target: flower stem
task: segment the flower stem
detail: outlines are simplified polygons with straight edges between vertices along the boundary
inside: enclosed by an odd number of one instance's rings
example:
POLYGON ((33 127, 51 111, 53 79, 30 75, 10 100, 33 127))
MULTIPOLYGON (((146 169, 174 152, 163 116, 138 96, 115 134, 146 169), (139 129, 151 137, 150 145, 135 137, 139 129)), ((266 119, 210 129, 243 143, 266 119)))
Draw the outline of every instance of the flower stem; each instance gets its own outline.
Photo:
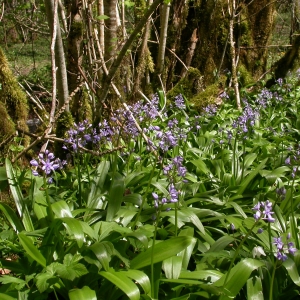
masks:
POLYGON ((49 195, 48 190, 46 175, 43 176, 43 177, 45 193, 46 195, 46 199, 48 207, 48 215, 50 219, 51 223, 54 219, 54 215, 53 213, 51 204, 49 195))
POLYGON ((269 300, 273 300, 273 291, 274 281, 276 269, 278 261, 277 259, 276 261, 273 269, 270 285, 269 300))
POLYGON ((225 286, 227 282, 231 271, 236 258, 237 258, 238 254, 244 243, 252 232, 255 226, 256 226, 256 222, 255 221, 252 227, 251 227, 247 233, 238 246, 238 247, 235 252, 233 259, 232 259, 227 273, 226 276, 223 286, 225 286))

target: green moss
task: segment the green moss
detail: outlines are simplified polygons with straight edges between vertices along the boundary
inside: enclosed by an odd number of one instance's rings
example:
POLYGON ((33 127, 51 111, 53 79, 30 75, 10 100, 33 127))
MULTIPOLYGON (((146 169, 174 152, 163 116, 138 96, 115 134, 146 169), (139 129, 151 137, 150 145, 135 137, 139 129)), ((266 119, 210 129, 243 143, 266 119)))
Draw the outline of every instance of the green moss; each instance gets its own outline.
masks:
POLYGON ((13 134, 15 130, 15 126, 13 122, 9 116, 7 112, 6 108, 2 102, 0 102, 0 136, 1 140, 5 138, 5 137, 13 134))
POLYGON ((204 107, 208 105, 208 104, 212 104, 215 103, 216 99, 217 98, 220 91, 220 89, 224 88, 226 80, 226 76, 220 76, 219 81, 206 87, 206 89, 190 99, 190 101, 194 106, 195 109, 200 111, 204 107))
MULTIPOLYGON (((59 138, 65 138, 66 136, 66 132, 73 126, 74 120, 71 113, 69 112, 64 111, 60 116, 57 121, 56 126, 56 136, 59 138)), ((63 156, 62 143, 60 142, 55 142, 54 146, 54 150, 56 157, 58 157, 62 158, 63 156)))
POLYGON ((242 86, 244 87, 254 83, 255 82, 251 74, 246 68, 244 65, 240 65, 238 69, 239 80, 241 85, 242 86))
POLYGON ((83 25, 82 21, 79 22, 74 20, 71 25, 69 36, 70 39, 75 39, 79 37, 80 38, 82 37, 83 33, 83 25))
POLYGON ((201 81, 203 77, 198 69, 193 68, 189 68, 187 75, 181 79, 180 80, 167 94, 167 97, 169 101, 173 101, 173 100, 178 94, 182 94, 189 99, 190 99, 198 93, 203 89, 202 85, 202 81, 201 81))
MULTIPOLYGON (((1 135, 5 136, 11 134, 12 123, 17 124, 22 129, 28 131, 28 128, 26 123, 28 115, 28 108, 26 95, 19 86, 17 81, 9 67, 7 60, 4 53, 0 47, 0 79, 1 87, 0 92, 1 114, 1 122, 6 125, 1 128, 1 135)), ((23 141, 24 146, 28 145, 29 141, 29 137, 26 137, 23 141)))

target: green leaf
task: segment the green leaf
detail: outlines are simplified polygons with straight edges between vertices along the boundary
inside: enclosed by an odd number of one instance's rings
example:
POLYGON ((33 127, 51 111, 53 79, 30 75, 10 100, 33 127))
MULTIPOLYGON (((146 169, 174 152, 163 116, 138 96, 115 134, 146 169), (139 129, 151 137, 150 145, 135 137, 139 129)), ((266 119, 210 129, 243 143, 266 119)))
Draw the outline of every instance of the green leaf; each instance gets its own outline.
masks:
POLYGON ((120 208, 123 201, 123 197, 125 189, 125 185, 123 176, 122 176, 118 173, 116 173, 114 178, 113 179, 112 185, 110 189, 110 192, 108 196, 108 203, 106 221, 112 221, 120 208))
POLYGON ((269 158, 265 158, 256 168, 257 169, 252 170, 249 174, 243 181, 240 186, 237 192, 238 195, 244 194, 243 193, 250 183, 259 172, 260 170, 264 168, 268 159, 269 158))
POLYGON ((204 234, 205 234, 205 230, 204 227, 201 222, 197 215, 189 208, 185 209, 182 209, 179 211, 189 218, 191 223, 192 223, 196 226, 198 230, 204 234))
POLYGON ((121 271, 121 273, 123 273, 128 277, 139 283, 143 289, 145 293, 145 294, 149 294, 151 289, 151 286, 149 278, 145 273, 139 270, 136 270, 130 269, 126 271, 121 271))
POLYGON ((175 237, 168 240, 162 241, 158 243, 157 241, 153 249, 153 246, 149 248, 145 251, 139 254, 132 260, 130 265, 132 269, 140 269, 151 264, 151 256, 153 251, 153 264, 164 260, 168 258, 176 255, 180 252, 187 248, 192 242, 194 238, 187 236, 178 236, 180 237, 175 237))
POLYGON ((77 243, 79 248, 81 248, 83 245, 85 239, 84 237, 84 233, 83 228, 80 221, 76 219, 72 218, 69 218, 65 217, 66 218, 61 218, 62 222, 63 220, 63 224, 67 230, 68 234, 71 236, 73 236, 77 243))
POLYGON ((182 256, 173 256, 163 261, 163 263, 162 267, 165 273, 166 278, 169 279, 178 279, 181 271, 182 265, 182 256))
POLYGON ((227 236, 227 235, 220 238, 216 241, 215 242, 207 252, 208 253, 213 252, 217 252, 224 249, 229 244, 235 240, 235 238, 231 236, 227 236))
POLYGON ((247 300, 264 300, 264 295, 263 295, 261 278, 256 276, 255 277, 249 278, 247 281, 247 300))
MULTIPOLYGON (((90 185, 90 191, 88 195, 87 201, 87 205, 86 206, 90 209, 97 209, 102 208, 103 204, 102 202, 99 198, 102 196, 103 192, 104 185, 110 166, 110 162, 108 161, 102 161, 99 165, 95 173, 92 178, 90 185)), ((86 218, 88 214, 87 212, 86 216, 86 218)))
POLYGON ((0 293, 0 299, 3 300, 15 300, 17 299, 6 294, 0 293))
POLYGON ((212 283, 213 283, 220 279, 224 274, 216 270, 201 270, 199 271, 192 271, 194 272, 186 271, 182 271, 180 274, 179 278, 186 279, 202 280, 209 281, 212 283))
POLYGON ((45 258, 39 250, 39 249, 35 247, 31 238, 30 238, 23 233, 19 233, 18 236, 21 244, 26 252, 33 260, 38 262, 38 263, 44 267, 46 267, 46 260, 45 258))
POLYGON ((14 288, 18 290, 20 290, 26 285, 26 281, 22 279, 17 278, 13 276, 7 275, 1 275, 0 280, 1 283, 4 284, 14 284, 14 288))
POLYGON ((99 20, 105 20, 110 18, 106 15, 100 15, 95 18, 99 20))
POLYGON ((0 203, 0 210, 2 211, 9 222, 14 230, 18 233, 24 230, 24 228, 19 219, 15 213, 15 211, 9 206, 3 203, 0 203))
MULTIPOLYGON (((192 253, 195 245, 197 241, 195 238, 193 238, 190 244, 187 248, 182 251, 177 255, 182 256, 182 267, 183 269, 187 269, 189 264, 192 253)), ((188 227, 185 229, 181 230, 179 236, 188 236, 193 237, 194 235, 194 228, 188 227)))
POLYGON ((196 159, 198 160, 194 160, 190 162, 195 165, 198 170, 206 174, 209 173, 209 170, 206 165, 202 159, 196 159))
POLYGON ((7 157, 5 161, 6 166, 6 170, 9 184, 11 192, 13 197, 19 214, 22 220, 24 227, 26 231, 34 231, 34 227, 27 207, 24 200, 21 189, 18 182, 17 178, 10 161, 7 157))
POLYGON ((110 270, 106 272, 104 271, 100 271, 99 274, 108 280, 120 289, 132 300, 139 300, 140 298, 140 292, 137 286, 133 283, 131 279, 129 279, 124 273, 126 272, 116 272, 112 269, 108 269, 110 270))
POLYGON ((73 218, 72 212, 67 204, 63 199, 52 204, 51 206, 54 213, 58 218, 62 218, 66 217, 73 218))
POLYGON ((290 277, 294 283, 298 286, 300 286, 300 278, 297 267, 294 261, 290 258, 287 259, 287 260, 283 262, 283 265, 286 269, 290 277))
POLYGON ((160 111, 161 110, 162 112, 165 108, 167 100, 165 94, 163 90, 158 90, 157 92, 159 100, 160 111))
POLYGON ((81 289, 74 289, 70 290, 68 294, 70 299, 71 300, 97 300, 96 292, 95 291, 90 289, 88 286, 85 286, 81 289))
POLYGON ((88 273, 88 272, 87 268, 82 264, 78 262, 83 258, 80 254, 75 254, 73 257, 73 255, 69 253, 64 258, 63 264, 59 264, 59 266, 56 270, 57 273, 61 278, 66 279, 72 281, 76 278, 78 278, 88 273))
POLYGON ((107 241, 103 241, 105 242, 96 243, 89 247, 89 249, 91 249, 98 259, 105 270, 108 271, 109 269, 109 263, 114 252, 114 248, 113 244, 107 241))
POLYGON ((263 266, 264 264, 263 262, 250 258, 246 258, 241 261, 234 267, 231 270, 225 286, 224 285, 225 280, 227 276, 227 273, 223 275, 220 279, 213 284, 213 286, 218 287, 223 287, 226 294, 220 297, 220 300, 222 300, 235 297, 246 283, 250 276, 253 270, 263 266))

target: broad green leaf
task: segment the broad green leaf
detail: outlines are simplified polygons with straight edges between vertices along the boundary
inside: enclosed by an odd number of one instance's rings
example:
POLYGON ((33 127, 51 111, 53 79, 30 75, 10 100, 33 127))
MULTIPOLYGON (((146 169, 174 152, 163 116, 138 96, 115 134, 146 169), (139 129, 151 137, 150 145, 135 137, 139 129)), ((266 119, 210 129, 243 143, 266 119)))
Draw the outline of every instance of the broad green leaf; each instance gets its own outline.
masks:
POLYGON ((192 163, 196 166, 198 170, 206 174, 209 173, 209 170, 206 165, 202 159, 196 159, 198 160, 194 160, 190 162, 192 163))
MULTIPOLYGON (((182 267, 183 269, 187 269, 190 261, 191 255, 193 251, 195 245, 197 241, 197 239, 193 238, 190 244, 187 248, 182 251, 177 255, 182 256, 182 267)), ((194 235, 194 228, 189 227, 180 231, 179 236, 189 236, 193 237, 194 235)))
POLYGON ((182 271, 180 274, 179 278, 199 280, 211 281, 209 282, 213 283, 220 279, 224 274, 216 270, 200 270, 198 271, 191 271, 193 272, 187 271, 182 271))
POLYGON ((80 254, 75 254, 73 257, 73 255, 69 253, 64 258, 63 264, 59 264, 59 266, 56 270, 57 274, 62 278, 72 281, 76 278, 80 277, 88 273, 88 271, 84 265, 78 262, 83 258, 80 254))
POLYGON ((108 197, 108 203, 106 221, 112 221, 120 208, 123 201, 123 197, 125 189, 124 178, 118 173, 116 173, 112 183, 108 197))
POLYGON ((290 277, 294 283, 298 286, 300 286, 300 278, 297 267, 293 259, 289 258, 284 262, 283 261, 283 265, 286 269, 290 277))
POLYGON ((130 195, 127 195, 123 198, 124 202, 134 203, 132 204, 139 206, 142 204, 142 196, 139 194, 128 194, 130 195))
POLYGON ((247 280, 247 300, 264 300, 264 295, 263 295, 261 278, 256 276, 254 277, 252 277, 247 280))
POLYGON ((109 269, 109 271, 100 271, 99 274, 108 280, 113 284, 120 289, 128 296, 130 300, 139 300, 140 298, 140 292, 137 286, 133 283, 131 279, 129 278, 124 274, 126 272, 116 272, 112 269, 109 269))
POLYGON ((3 300, 15 300, 17 299, 6 294, 0 293, 0 299, 3 300))
POLYGON ((256 153, 249 153, 249 154, 245 156, 244 161, 244 168, 247 169, 251 166, 254 160, 256 159, 257 155, 256 153))
POLYGON ((84 240, 84 233, 83 228, 80 221, 76 219, 72 218, 64 217, 66 218, 61 218, 65 227, 66 227, 67 231, 70 236, 73 236, 77 243, 79 248, 80 248, 83 246, 84 240))
POLYGON ((243 193, 250 183, 259 172, 260 170, 264 168, 268 159, 269 158, 265 158, 255 169, 251 171, 247 177, 243 180, 237 192, 238 195, 244 194, 243 193))
POLYGON ((213 284, 216 287, 223 287, 226 294, 221 296, 219 300, 222 300, 235 297, 246 283, 250 276, 253 271, 254 270, 264 265, 264 263, 260 261, 250 258, 246 258, 239 262, 236 266, 232 268, 227 279, 226 284, 225 281, 227 276, 227 273, 223 275, 220 279, 213 284), (225 286, 224 285, 225 282, 225 286))
POLYGON ((45 258, 37 247, 33 244, 33 240, 27 236, 23 233, 19 233, 18 236, 21 244, 26 252, 33 260, 38 262, 38 263, 44 267, 46 267, 46 260, 45 258))
POLYGON ((203 225, 198 217, 191 209, 187 208, 188 209, 181 209, 180 212, 189 218, 191 223, 192 223, 196 226, 198 230, 204 234, 205 234, 205 230, 203 225))
POLYGON ((158 90, 157 92, 159 100, 160 111, 163 111, 165 108, 167 101, 166 95, 165 94, 163 90, 158 90))
POLYGON ((165 273, 166 278, 171 279, 178 279, 181 271, 182 265, 182 256, 173 256, 163 261, 163 265, 162 267, 165 273))
POLYGON ((0 209, 3 213, 11 225, 14 230, 18 233, 24 230, 24 228, 19 219, 15 213, 15 211, 9 206, 3 203, 0 203, 0 209))
POLYGON ((52 204, 51 206, 54 213, 58 218, 62 218, 66 217, 73 218, 72 212, 71 211, 68 205, 63 199, 52 204))
POLYGON ((33 231, 34 229, 30 214, 24 200, 21 189, 18 182, 15 172, 9 159, 7 157, 5 161, 6 166, 6 170, 9 184, 11 192, 13 197, 19 214, 22 220, 24 227, 26 231, 33 231))
POLYGON ((5 285, 6 284, 14 284, 14 288, 18 289, 16 290, 20 290, 26 285, 26 281, 22 279, 13 276, 7 275, 1 275, 0 280, 1 283, 5 285))
POLYGON ((130 269, 126 271, 121 271, 122 274, 123 272, 128 277, 139 283, 143 289, 145 293, 145 294, 149 294, 151 289, 151 286, 149 278, 145 273, 139 270, 136 270, 130 269))
POLYGON ((50 286, 54 285, 58 282, 59 278, 53 274, 47 273, 41 273, 37 275, 36 280, 36 285, 40 293, 44 293, 50 286))
POLYGON ((104 183, 108 173, 110 166, 110 162, 108 161, 102 161, 99 165, 95 173, 94 175, 93 173, 92 179, 90 185, 90 191, 87 200, 87 206, 89 209, 102 208, 103 203, 102 202, 99 198, 102 194, 104 191, 103 192, 104 183))
POLYGON ((107 241, 103 241, 105 242, 98 242, 89 247, 89 249, 91 249, 100 262, 104 269, 107 271, 109 270, 109 263, 114 252, 114 248, 113 244, 107 241))
POLYGON ((175 237, 155 244, 153 250, 153 246, 149 248, 145 251, 139 254, 132 260, 130 265, 132 269, 140 269, 151 264, 151 256, 153 252, 153 264, 164 260, 168 258, 176 255, 185 249, 192 243, 193 239, 192 237, 184 236, 178 236, 180 237, 175 237))
POLYGON ((274 182, 279 178, 284 177, 286 172, 290 172, 290 168, 286 166, 282 166, 274 170, 262 170, 259 172, 261 175, 261 176, 266 178, 270 184, 276 183, 274 182))
POLYGON ((231 236, 227 236, 227 235, 220 238, 216 241, 215 242, 207 252, 208 253, 213 252, 217 252, 224 249, 229 244, 235 240, 235 238, 231 236))
POLYGON ((88 287, 89 286, 85 286, 81 289, 73 289, 69 291, 69 296, 70 300, 97 300, 96 292, 88 287))

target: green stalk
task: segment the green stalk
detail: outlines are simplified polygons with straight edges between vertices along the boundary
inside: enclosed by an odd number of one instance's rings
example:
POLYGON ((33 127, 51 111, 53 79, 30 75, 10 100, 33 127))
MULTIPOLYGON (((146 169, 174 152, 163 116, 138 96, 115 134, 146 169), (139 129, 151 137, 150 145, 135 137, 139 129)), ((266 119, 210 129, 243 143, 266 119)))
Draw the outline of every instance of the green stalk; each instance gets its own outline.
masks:
POLYGON ((155 291, 154 278, 154 250, 156 238, 157 234, 158 222, 160 215, 161 208, 160 210, 160 207, 156 215, 156 222, 154 234, 153 239, 151 255, 151 293, 153 299, 155 291))
POLYGON ((235 136, 234 144, 233 153, 233 174, 236 181, 236 164, 237 166, 236 161, 236 154, 237 140, 237 136, 235 136))
POLYGON ((299 249, 299 241, 298 237, 297 228, 295 223, 294 208, 293 193, 294 195, 294 184, 297 171, 296 171, 292 182, 291 191, 291 213, 292 221, 291 223, 292 227, 292 231, 294 239, 296 244, 296 248, 299 249))
POLYGON ((242 168, 241 181, 242 181, 244 177, 244 173, 245 159, 245 153, 244 155, 245 151, 245 141, 243 138, 243 146, 242 161, 242 168))
POLYGON ((273 270, 271 278, 270 289, 269 296, 269 300, 273 300, 273 290, 275 275, 277 265, 278 261, 279 260, 276 260, 273 270))
POLYGON ((144 206, 145 202, 146 201, 150 186, 152 179, 154 175, 155 168, 157 161, 158 158, 156 157, 150 176, 146 190, 144 195, 142 201, 141 205, 135 219, 132 228, 133 231, 138 221, 142 210, 144 206))
POLYGON ((50 221, 51 223, 54 219, 54 215, 53 213, 51 204, 49 195, 48 190, 48 188, 47 181, 45 173, 43 176, 44 186, 46 197, 46 199, 48 207, 48 215, 50 219, 50 221))
POLYGON ((255 227, 257 222, 254 222, 253 226, 251 227, 245 236, 242 240, 235 252, 233 259, 232 259, 227 273, 226 276, 223 286, 225 286, 229 277, 229 275, 232 269, 234 262, 238 255, 240 250, 244 243, 252 232, 254 228, 255 227))

